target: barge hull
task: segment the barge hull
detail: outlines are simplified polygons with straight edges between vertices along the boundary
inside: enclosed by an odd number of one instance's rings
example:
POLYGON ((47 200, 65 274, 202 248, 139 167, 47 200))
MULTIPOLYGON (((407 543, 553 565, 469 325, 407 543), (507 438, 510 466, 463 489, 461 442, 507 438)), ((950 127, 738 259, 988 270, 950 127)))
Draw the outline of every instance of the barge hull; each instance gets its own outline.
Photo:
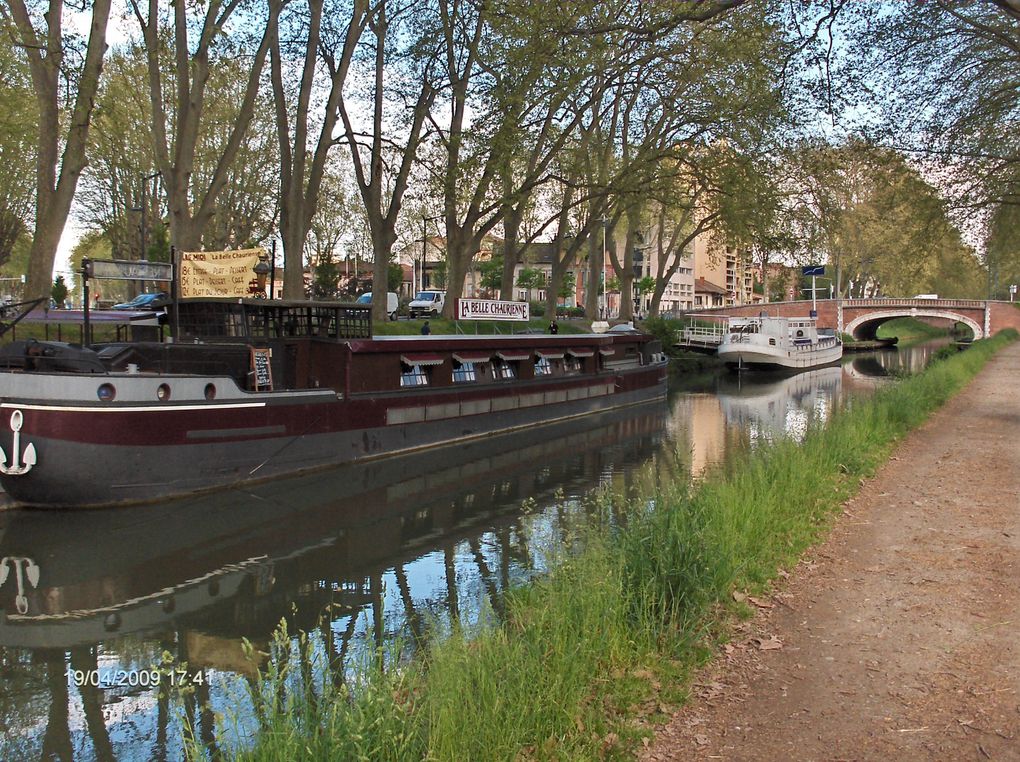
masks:
MULTIPOLYGON (((5 419, 15 410, 23 410, 25 442, 31 440, 41 462, 31 472, 1 480, 11 497, 20 503, 38 507, 92 507, 153 501, 383 457, 556 423, 597 412, 621 408, 665 397, 665 375, 660 367, 642 372, 659 377, 654 384, 623 383, 610 377, 597 387, 575 391, 553 389, 515 396, 506 410, 426 420, 430 405, 388 409, 399 413, 395 419, 421 417, 421 421, 333 431, 317 431, 315 411, 303 410, 306 431, 293 431, 282 436, 270 434, 279 427, 266 417, 272 407, 247 411, 247 427, 214 442, 194 438, 185 442, 151 441, 147 444, 99 443, 33 436, 31 411, 11 403, 0 404, 0 418, 5 419)), ((344 415, 339 409, 357 402, 323 403, 318 419, 344 415)), ((150 415, 153 426, 166 417, 166 413, 150 415)))

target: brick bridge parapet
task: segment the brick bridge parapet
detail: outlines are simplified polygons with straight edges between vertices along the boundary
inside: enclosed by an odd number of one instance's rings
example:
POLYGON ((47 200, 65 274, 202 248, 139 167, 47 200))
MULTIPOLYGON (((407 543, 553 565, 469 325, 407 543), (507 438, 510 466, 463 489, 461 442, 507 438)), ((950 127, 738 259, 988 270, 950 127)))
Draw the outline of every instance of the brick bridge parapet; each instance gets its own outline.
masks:
MULTIPOLYGON (((873 338, 880 323, 900 317, 938 319, 962 323, 970 327, 976 340, 1010 327, 1020 330, 1020 307, 1010 302, 983 300, 945 299, 915 299, 875 298, 871 299, 826 299, 817 301, 818 325, 822 328, 831 328, 859 339, 873 338)), ((700 310, 695 314, 702 315, 745 317, 766 314, 771 316, 804 317, 809 314, 812 302, 802 301, 778 302, 700 310)))

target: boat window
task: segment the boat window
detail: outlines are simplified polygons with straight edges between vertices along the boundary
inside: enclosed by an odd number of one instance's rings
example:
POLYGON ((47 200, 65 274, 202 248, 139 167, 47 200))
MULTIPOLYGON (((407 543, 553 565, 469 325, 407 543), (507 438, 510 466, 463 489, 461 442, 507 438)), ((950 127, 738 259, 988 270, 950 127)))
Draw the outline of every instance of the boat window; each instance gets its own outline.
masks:
POLYGON ((476 372, 474 362, 459 362, 454 359, 453 366, 453 381, 456 383, 465 382, 476 382, 476 372))
POLYGON ((515 379, 517 376, 515 363, 497 358, 493 360, 493 376, 497 379, 515 379))
POLYGON ((578 357, 568 356, 564 361, 564 370, 568 373, 580 373, 582 369, 581 366, 581 361, 578 357))
POLYGON ((546 357, 539 357, 535 364, 535 375, 539 376, 552 375, 552 366, 550 360, 546 357))
POLYGON ((409 365, 402 363, 400 385, 402 387, 416 387, 428 385, 429 381, 427 368, 417 364, 413 365, 409 365))

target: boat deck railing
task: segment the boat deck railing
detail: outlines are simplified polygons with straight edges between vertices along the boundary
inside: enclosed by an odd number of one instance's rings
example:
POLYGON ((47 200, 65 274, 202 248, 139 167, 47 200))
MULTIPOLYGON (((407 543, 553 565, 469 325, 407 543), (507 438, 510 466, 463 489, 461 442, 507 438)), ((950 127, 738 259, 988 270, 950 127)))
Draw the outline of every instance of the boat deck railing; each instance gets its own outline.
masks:
POLYGON ((182 340, 211 338, 233 340, 271 339, 290 337, 312 337, 334 339, 371 338, 371 305, 341 303, 244 299, 204 299, 177 302, 173 326, 182 340))
POLYGON ((677 334, 676 344, 681 346, 705 348, 710 347, 718 347, 727 331, 727 326, 724 324, 708 325, 693 325, 680 330, 677 334))

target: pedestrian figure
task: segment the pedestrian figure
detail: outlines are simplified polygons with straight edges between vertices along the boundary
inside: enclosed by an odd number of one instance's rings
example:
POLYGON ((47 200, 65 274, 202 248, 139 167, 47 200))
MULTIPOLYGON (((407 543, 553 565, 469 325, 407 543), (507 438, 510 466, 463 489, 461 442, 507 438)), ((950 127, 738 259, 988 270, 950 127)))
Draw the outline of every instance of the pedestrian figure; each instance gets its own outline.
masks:
POLYGON ((429 335, 431 332, 429 321, 425 320, 421 328, 421 335, 429 335))
POLYGON ((558 334, 558 323, 554 317, 549 324, 549 334, 558 334))

